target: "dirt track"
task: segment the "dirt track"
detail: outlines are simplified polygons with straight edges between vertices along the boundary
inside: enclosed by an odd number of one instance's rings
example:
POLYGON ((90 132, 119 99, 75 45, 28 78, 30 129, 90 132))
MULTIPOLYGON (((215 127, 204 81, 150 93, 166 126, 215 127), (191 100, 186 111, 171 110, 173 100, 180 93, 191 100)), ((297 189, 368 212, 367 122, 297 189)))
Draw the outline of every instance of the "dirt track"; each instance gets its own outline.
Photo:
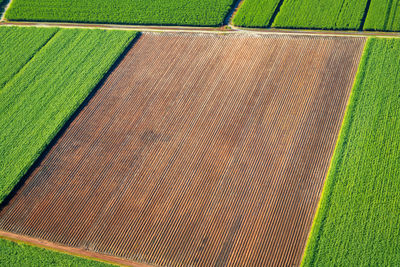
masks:
POLYGON ((182 34, 143 34, 124 59, 53 147, 17 194, 0 213, 0 229, 69 246, 159 265, 274 265, 291 265, 299 263, 320 193, 364 43, 365 38, 309 37, 273 35, 257 38, 244 35, 217 36, 182 34))
POLYGON ((72 28, 77 28, 119 30, 130 30, 144 32, 187 33, 195 33, 202 34, 206 33, 213 34, 241 34, 254 35, 254 37, 261 35, 284 35, 307 36, 338 37, 369 37, 392 38, 400 38, 400 33, 398 32, 359 31, 345 31, 323 30, 291 29, 263 28, 247 28, 239 27, 229 24, 227 28, 225 26, 217 28, 218 27, 202 27, 180 26, 169 26, 147 25, 131 25, 109 24, 83 23, 44 22, 33 22, 11 21, 0 21, 0 26, 10 26, 33 27, 49 27, 72 28))

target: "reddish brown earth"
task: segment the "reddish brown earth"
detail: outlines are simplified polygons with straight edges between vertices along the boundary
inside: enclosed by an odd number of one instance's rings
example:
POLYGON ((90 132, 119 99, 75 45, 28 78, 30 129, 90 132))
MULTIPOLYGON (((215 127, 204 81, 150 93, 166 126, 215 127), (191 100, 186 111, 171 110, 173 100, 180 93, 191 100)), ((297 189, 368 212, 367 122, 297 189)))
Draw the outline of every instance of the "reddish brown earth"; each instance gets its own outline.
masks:
POLYGON ((14 197, 0 213, 0 230, 85 250, 158 265, 292 265, 299 264, 330 160, 365 39, 359 38, 268 36, 256 38, 244 35, 143 34, 119 65, 51 149, 14 197))

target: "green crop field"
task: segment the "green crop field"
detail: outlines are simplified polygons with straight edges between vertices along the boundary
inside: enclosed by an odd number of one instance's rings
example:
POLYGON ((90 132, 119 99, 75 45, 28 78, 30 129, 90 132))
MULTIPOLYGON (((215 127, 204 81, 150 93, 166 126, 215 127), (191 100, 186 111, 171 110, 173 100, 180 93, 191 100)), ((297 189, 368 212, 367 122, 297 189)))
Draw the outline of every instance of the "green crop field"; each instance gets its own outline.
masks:
POLYGON ((272 22, 273 16, 281 0, 245 0, 235 15, 233 19, 233 24, 238 26, 249 27, 269 27, 272 22))
POLYGON ((94 0, 90 1, 80 0, 71 1, 59 0, 43 0, 39 1, 23 0, 13 0, 10 7, 6 13, 6 20, 48 21, 79 22, 106 23, 157 25, 185 25, 208 26, 217 26, 222 25, 225 17, 230 10, 234 0, 205 0, 201 1, 189 0, 121 0, 117 1, 111 0, 94 0))
POLYGON ((400 31, 400 0, 372 0, 370 6, 366 19, 364 27, 364 30, 370 30, 393 31, 400 31))
MULTIPOLYGON (((136 32, 122 31, 62 29, 57 32, 23 67, 0 88, 0 142, 0 194, 0 203, 5 198, 73 113, 104 76, 120 55, 132 41, 136 35, 136 32)), ((7 30, 1 29, 0 34, 1 46, 8 47, 14 45, 20 47, 21 51, 16 54, 12 51, 0 50, 0 63, 8 60, 20 62, 13 57, 26 58, 32 55, 32 48, 22 43, 14 43, 22 38, 16 33, 17 39, 8 38, 7 30), (27 55, 21 57, 25 50, 27 55)), ((45 42, 54 30, 49 29, 47 35, 32 28, 32 30, 43 36, 43 41, 36 41, 36 45, 45 42)), ((0 73, 13 69, 6 64, 0 66, 0 73)), ((31 38, 33 33, 29 31, 17 30, 21 34, 26 34, 25 38, 31 38)))
POLYGON ((350 30, 369 30, 392 31, 400 31, 400 0, 371 0, 370 5, 367 6, 368 0, 301 0, 244 0, 233 20, 234 25, 246 27, 265 27, 288 28, 311 29, 350 30))
POLYGON ((400 266, 400 260, 400 116, 400 39, 370 39, 367 44, 350 100, 324 189, 319 207, 305 252, 302 266, 400 266))
POLYGON ((100 266, 115 266, 101 262, 100 262, 78 257, 41 248, 33 246, 15 242, 3 239, 0 239, 0 265, 3 266, 100 266))
POLYGON ((0 89, 27 63, 38 50, 44 46, 47 42, 57 31, 57 29, 41 28, 26 28, 4 27, 0 27, 0 34, 1 38, 0 47, 0 89))
POLYGON ((272 26, 279 28, 299 28, 322 29, 334 29, 339 30, 343 29, 350 30, 358 30, 361 26, 362 19, 367 5, 367 0, 327 0, 323 1, 317 0, 285 0, 278 13, 272 26))

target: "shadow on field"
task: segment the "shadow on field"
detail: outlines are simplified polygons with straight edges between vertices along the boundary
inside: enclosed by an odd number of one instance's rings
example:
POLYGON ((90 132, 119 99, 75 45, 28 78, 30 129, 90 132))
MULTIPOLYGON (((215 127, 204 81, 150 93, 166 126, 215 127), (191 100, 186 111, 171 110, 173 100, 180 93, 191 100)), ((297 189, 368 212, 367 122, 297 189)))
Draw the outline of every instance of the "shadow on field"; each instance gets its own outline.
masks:
POLYGON ((4 207, 8 205, 11 200, 17 193, 25 183, 28 178, 32 173, 42 162, 51 149, 64 134, 66 130, 84 108, 88 105, 90 101, 97 92, 103 85, 109 76, 119 65, 129 51, 134 45, 140 37, 142 33, 138 32, 136 36, 121 54, 100 81, 86 98, 76 110, 73 114, 66 122, 56 135, 28 170, 14 187, 13 189, 0 205, 0 213, 4 207))
POLYGON ((280 11, 281 8, 283 4, 284 0, 280 0, 280 1, 275 9, 275 10, 269 22, 268 23, 267 28, 271 28, 271 27, 277 16, 280 11))
POLYGON ((229 25, 229 24, 233 18, 234 14, 237 10, 242 1, 245 1, 243 0, 236 0, 231 7, 230 11, 227 14, 224 19, 222 26, 226 26, 229 25))
POLYGON ((11 0, 0 0, 0 18, 4 18, 3 17, 7 7, 9 4, 11 0))
POLYGON ((365 8, 363 16, 361 20, 359 31, 363 31, 365 22, 366 20, 367 14, 368 14, 371 2, 371 0, 368 0, 366 6, 366 8, 365 8))

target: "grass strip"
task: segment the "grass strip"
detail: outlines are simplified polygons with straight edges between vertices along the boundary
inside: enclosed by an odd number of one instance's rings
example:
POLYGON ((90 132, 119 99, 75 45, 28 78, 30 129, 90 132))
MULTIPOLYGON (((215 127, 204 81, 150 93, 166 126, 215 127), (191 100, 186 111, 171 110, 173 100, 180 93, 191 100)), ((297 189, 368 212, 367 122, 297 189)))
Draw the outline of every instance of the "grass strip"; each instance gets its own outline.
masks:
POLYGON ((39 1, 25 0, 13 0, 5 16, 7 20, 28 21, 50 21, 73 22, 107 23, 128 24, 157 25, 179 25, 202 26, 218 26, 222 25, 225 18, 234 4, 234 0, 205 0, 201 1, 191 0, 103 0, 90 0, 92 1, 80 0, 69 1, 61 0, 43 0, 39 1))
POLYGON ((46 249, 0 238, 0 265, 3 266, 100 266, 115 266, 109 264, 75 256, 46 249))

